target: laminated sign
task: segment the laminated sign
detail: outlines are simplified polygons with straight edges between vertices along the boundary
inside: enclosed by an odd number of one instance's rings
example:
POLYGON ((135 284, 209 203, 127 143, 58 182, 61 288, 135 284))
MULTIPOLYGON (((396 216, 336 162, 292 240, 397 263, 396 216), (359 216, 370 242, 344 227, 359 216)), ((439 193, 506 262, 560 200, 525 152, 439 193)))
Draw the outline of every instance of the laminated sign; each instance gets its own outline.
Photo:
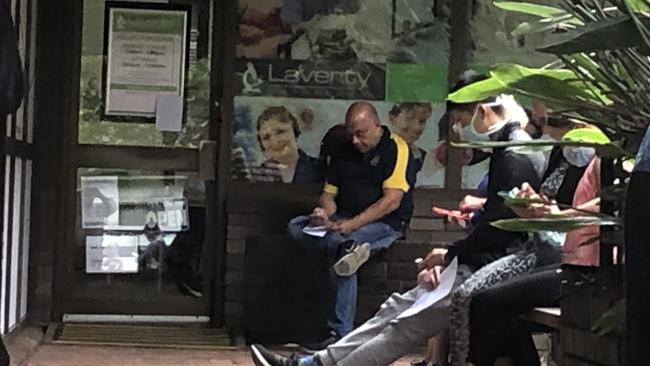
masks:
POLYGON ((122 2, 118 5, 110 2, 107 5, 104 77, 104 116, 109 117, 155 118, 156 114, 156 105, 160 95, 172 96, 182 100, 184 95, 187 45, 188 41, 189 14, 187 10, 160 7, 154 4, 146 4, 147 8, 142 8, 142 4, 126 7, 122 2))

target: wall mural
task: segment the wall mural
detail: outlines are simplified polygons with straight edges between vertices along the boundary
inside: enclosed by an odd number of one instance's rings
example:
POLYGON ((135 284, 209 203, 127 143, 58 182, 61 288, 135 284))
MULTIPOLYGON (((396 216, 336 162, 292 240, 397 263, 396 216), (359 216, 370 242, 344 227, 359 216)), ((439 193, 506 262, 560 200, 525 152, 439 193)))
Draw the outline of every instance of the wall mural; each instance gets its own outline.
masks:
MULTIPOLYGON (((327 131, 334 126, 343 122, 344 116, 348 106, 355 100, 311 99, 301 99, 277 97, 251 97, 241 96, 235 98, 234 134, 233 139, 233 166, 232 175, 234 179, 252 181, 266 181, 290 183, 316 183, 322 181, 324 172, 318 158, 320 154, 321 142, 327 131)), ((445 146, 439 138, 438 122, 444 112, 444 105, 428 103, 395 103, 383 101, 373 101, 372 103, 378 111, 383 123, 396 133, 404 137, 419 154, 426 154, 425 164, 418 177, 417 186, 432 188, 444 187, 444 172, 445 146)))
MULTIPOLYGON (((379 110, 384 123, 391 126, 388 112, 398 103, 429 103, 432 112, 426 123, 426 128, 417 142, 427 152, 425 169, 418 178, 417 186, 444 187, 445 146, 439 142, 438 121, 442 116, 447 90, 447 71, 450 53, 450 34, 451 0, 241 0, 239 12, 240 17, 237 55, 240 59, 238 73, 235 80, 239 97, 236 102, 236 108, 233 155, 235 167, 248 167, 234 174, 238 179, 257 180, 278 180, 297 183, 287 172, 270 174, 271 152, 263 149, 255 135, 263 108, 284 107, 288 120, 295 120, 297 125, 294 157, 317 159, 319 140, 332 125, 341 122, 347 105, 357 99, 371 100, 379 110), (263 166, 272 177, 256 174, 255 166, 263 166)), ((472 68, 484 73, 489 65, 499 62, 545 63, 548 59, 535 52, 535 47, 550 40, 548 36, 536 34, 521 36, 513 35, 512 31, 526 16, 502 11, 473 0, 469 62, 472 68)), ((475 189, 487 171, 487 162, 463 168, 461 189, 475 189)), ((545 0, 544 3, 554 4, 559 0, 545 0)))
POLYGON ((369 100, 376 106, 384 125, 408 140, 415 154, 426 155, 424 167, 418 176, 417 187, 444 188, 446 148, 440 138, 438 122, 442 118, 447 88, 447 66, 449 58, 448 8, 442 1, 426 0, 409 1, 403 0, 242 0, 240 4, 239 39, 237 45, 238 67, 234 82, 236 96, 233 135, 233 179, 250 181, 269 181, 289 183, 317 183, 323 180, 323 165, 319 160, 321 141, 330 128, 343 122, 347 107, 356 100, 369 100))

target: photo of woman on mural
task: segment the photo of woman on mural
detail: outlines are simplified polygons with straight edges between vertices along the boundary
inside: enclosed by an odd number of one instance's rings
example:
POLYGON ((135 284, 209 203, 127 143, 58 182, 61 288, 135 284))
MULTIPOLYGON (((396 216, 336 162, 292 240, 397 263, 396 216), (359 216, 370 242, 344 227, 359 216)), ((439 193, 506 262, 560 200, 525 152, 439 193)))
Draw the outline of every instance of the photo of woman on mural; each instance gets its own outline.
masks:
POLYGON ((260 166, 251 169, 251 181, 275 181, 287 183, 313 183, 320 182, 322 178, 319 172, 317 159, 308 155, 298 147, 298 138, 301 132, 299 122, 284 106, 272 106, 265 109, 257 119, 257 140, 265 160, 260 166))

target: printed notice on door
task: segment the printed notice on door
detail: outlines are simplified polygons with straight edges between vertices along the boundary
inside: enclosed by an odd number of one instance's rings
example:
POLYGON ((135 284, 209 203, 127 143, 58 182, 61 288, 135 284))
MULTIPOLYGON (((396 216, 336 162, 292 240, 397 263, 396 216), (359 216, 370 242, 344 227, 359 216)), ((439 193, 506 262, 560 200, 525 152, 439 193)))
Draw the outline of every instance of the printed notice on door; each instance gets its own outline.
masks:
POLYGON ((129 235, 106 235, 102 236, 90 236, 86 237, 86 273, 137 273, 139 268, 139 264, 138 243, 141 236, 129 235))
POLYGON ((86 229, 93 228, 102 228, 106 226, 114 226, 119 225, 119 199, 118 176, 94 176, 92 177, 81 177, 81 199, 82 221, 82 227, 86 229))
POLYGON ((109 117, 135 117, 154 118, 156 111, 156 100, 161 95, 170 95, 183 98, 187 38, 188 12, 184 10, 171 10, 109 7, 107 20, 108 28, 105 50, 106 59, 104 84, 105 92, 105 101, 104 114, 109 117))

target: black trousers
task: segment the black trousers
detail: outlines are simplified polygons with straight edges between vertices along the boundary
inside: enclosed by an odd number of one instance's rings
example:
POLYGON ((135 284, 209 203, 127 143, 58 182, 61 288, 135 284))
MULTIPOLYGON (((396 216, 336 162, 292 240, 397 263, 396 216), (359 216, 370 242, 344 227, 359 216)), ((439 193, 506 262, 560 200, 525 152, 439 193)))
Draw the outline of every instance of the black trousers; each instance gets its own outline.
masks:
POLYGON ((504 282, 492 288, 477 293, 472 300, 470 310, 470 360, 478 366, 492 366, 497 358, 505 356, 511 358, 516 366, 540 366, 539 358, 532 337, 531 330, 524 324, 516 320, 516 316, 526 313, 536 307, 554 307, 559 303, 562 277, 560 263, 538 268, 532 272, 504 282))

